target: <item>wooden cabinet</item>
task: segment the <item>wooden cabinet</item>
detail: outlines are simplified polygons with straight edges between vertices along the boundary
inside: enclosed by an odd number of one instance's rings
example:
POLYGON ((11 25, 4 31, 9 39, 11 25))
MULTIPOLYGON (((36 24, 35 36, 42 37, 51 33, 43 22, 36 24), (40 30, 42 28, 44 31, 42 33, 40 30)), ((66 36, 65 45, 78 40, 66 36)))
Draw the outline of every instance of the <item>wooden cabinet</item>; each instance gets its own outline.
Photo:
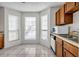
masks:
POLYGON ((63 44, 64 48, 65 49, 71 53, 71 55, 75 56, 74 57, 78 56, 78 48, 74 46, 73 45, 68 43, 64 41, 63 43, 64 45, 63 44))
POLYGON ((63 51, 63 56, 66 57, 74 57, 70 52, 65 49, 63 51))
POLYGON ((65 9, 65 13, 71 13, 75 12, 79 10, 79 2, 66 2, 65 5, 66 5, 65 9))
POLYGON ((65 23, 64 20, 65 22, 64 16, 65 18, 64 7, 63 5, 60 10, 60 24, 65 24, 65 23))
POLYGON ((66 13, 65 15, 65 5, 61 7, 56 13, 56 25, 58 26, 62 25, 69 24, 73 23, 73 14, 71 13, 66 13))
POLYGON ((64 40, 57 37, 56 38, 56 56, 59 57, 78 57, 79 55, 79 48, 69 43, 64 41, 64 40))
POLYGON ((73 22, 73 13, 79 10, 79 2, 66 2, 56 13, 56 25, 59 26, 68 24, 72 24, 73 22))
POLYGON ((62 57, 62 40, 58 38, 56 38, 56 56, 58 57, 62 57))
POLYGON ((60 25, 60 11, 59 9, 56 13, 56 25, 60 25))
POLYGON ((0 48, 3 48, 4 46, 4 39, 3 34, 0 34, 0 48))
POLYGON ((76 2, 76 6, 78 7, 79 6, 79 2, 76 2))

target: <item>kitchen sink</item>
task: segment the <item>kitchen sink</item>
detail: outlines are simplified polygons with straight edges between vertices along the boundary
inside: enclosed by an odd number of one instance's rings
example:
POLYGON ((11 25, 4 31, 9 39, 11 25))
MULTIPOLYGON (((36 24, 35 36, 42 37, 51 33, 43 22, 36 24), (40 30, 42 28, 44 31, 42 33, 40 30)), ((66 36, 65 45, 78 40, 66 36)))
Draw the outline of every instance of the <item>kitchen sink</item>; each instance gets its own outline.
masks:
POLYGON ((75 42, 79 43, 78 38, 77 36, 71 36, 67 34, 59 34, 59 36, 66 38, 69 40, 71 40, 75 42))

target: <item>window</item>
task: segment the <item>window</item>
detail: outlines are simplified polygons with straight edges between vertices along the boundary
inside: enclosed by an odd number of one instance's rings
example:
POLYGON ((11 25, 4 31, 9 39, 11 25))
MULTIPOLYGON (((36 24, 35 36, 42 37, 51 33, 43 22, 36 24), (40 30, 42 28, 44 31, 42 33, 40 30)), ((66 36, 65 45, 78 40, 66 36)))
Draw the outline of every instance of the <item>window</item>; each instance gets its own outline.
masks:
POLYGON ((45 15, 41 17, 41 39, 46 40, 48 37, 47 38, 48 34, 47 36, 48 32, 48 15, 45 15))
POLYGON ((28 39, 32 40, 36 40, 36 17, 25 17, 25 40, 30 40, 28 39))
POLYGON ((9 34, 8 32, 9 36, 9 41, 19 40, 18 39, 18 26, 19 28, 18 23, 18 16, 12 15, 8 15, 8 28, 9 34))

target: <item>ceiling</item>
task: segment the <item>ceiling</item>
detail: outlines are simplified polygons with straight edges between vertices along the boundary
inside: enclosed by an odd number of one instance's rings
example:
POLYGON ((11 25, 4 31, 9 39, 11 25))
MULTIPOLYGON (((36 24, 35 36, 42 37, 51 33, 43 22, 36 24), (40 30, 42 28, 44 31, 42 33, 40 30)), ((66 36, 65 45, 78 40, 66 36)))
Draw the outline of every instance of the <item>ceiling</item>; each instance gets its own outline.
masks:
POLYGON ((62 5, 63 4, 65 3, 63 2, 23 2, 25 3, 21 2, 0 2, 0 6, 6 7, 20 11, 25 12, 38 12, 46 8, 51 7, 57 7, 62 5))

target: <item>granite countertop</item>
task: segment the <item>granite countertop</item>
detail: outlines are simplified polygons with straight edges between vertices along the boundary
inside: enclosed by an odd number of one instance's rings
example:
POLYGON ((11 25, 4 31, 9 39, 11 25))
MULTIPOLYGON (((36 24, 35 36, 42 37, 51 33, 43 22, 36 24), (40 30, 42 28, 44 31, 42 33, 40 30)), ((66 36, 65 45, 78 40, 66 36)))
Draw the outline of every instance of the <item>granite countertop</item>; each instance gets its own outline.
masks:
POLYGON ((51 33, 51 35, 53 35, 69 43, 79 48, 79 40, 77 41, 70 40, 69 38, 61 36, 60 34, 51 33))

